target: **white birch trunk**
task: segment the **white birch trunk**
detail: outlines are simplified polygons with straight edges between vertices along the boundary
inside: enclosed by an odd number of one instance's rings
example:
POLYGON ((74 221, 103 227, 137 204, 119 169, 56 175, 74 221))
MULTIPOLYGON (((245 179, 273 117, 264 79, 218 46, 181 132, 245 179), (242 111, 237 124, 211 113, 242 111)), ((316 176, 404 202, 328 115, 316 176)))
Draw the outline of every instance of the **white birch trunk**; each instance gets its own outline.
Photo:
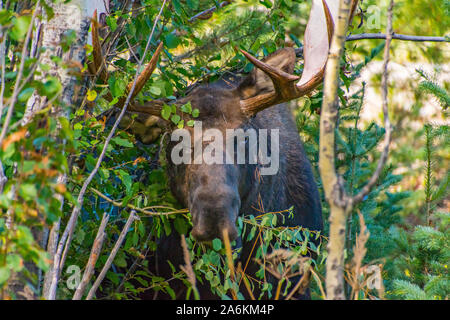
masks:
MULTIPOLYGON (((61 99, 64 104, 69 105, 77 102, 73 101, 77 79, 68 73, 66 69, 60 67, 52 61, 51 57, 56 56, 60 57, 66 62, 71 60, 77 62, 84 63, 85 53, 84 47, 88 39, 88 30, 90 25, 90 21, 96 9, 99 17, 103 13, 107 13, 109 9, 103 0, 73 0, 67 4, 52 4, 55 15, 50 21, 41 22, 43 25, 42 47, 46 49, 41 55, 41 63, 46 64, 51 67, 48 72, 42 72, 42 75, 37 80, 44 79, 49 75, 57 77, 61 82, 63 89, 61 99), (68 30, 76 31, 77 39, 68 52, 63 53, 60 45, 60 41, 68 30)), ((47 102, 45 98, 35 94, 29 99, 22 124, 28 123, 33 117, 34 113, 40 110, 47 102)))

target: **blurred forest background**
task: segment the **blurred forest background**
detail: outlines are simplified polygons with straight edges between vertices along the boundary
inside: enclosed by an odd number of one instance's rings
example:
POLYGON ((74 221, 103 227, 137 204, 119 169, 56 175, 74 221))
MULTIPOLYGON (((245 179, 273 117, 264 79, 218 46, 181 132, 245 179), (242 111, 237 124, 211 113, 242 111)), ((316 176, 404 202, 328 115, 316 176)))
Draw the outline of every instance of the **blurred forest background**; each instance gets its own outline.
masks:
MULTIPOLYGON (((188 298, 198 298, 188 272, 175 270, 172 279, 164 279, 148 273, 146 266, 162 233, 178 232, 185 235, 193 271, 198 280, 211 285, 211 291, 224 299, 230 299, 233 290, 243 297, 230 275, 225 244, 217 239, 211 247, 197 244, 189 234, 190 214, 178 205, 168 190, 164 167, 164 155, 160 154, 162 131, 156 121, 144 130, 150 138, 141 142, 125 131, 118 129, 106 150, 106 154, 84 195, 71 245, 65 248, 58 282, 52 284, 52 268, 55 249, 47 245, 56 234, 62 234, 77 203, 81 187, 94 168, 111 128, 99 115, 127 95, 126 85, 132 81, 156 21, 150 52, 143 58, 147 63, 161 40, 165 45, 154 73, 137 97, 141 101, 164 97, 170 99, 183 94, 195 83, 214 81, 232 72, 247 73, 254 67, 235 48, 241 48, 260 58, 286 46, 301 47, 312 1, 300 0, 239 0, 222 2, 210 0, 173 0, 165 2, 161 17, 157 18, 163 4, 162 0, 119 1, 113 0, 100 32, 109 78, 88 76, 93 47, 86 44, 87 59, 83 65, 61 58, 77 42, 76 33, 68 31, 60 40, 58 52, 45 56, 46 48, 34 43, 40 22, 56 14, 47 2, 39 1, 39 10, 35 10, 37 1, 1 1, 0 20, 0 43, 2 65, 0 122, 2 130, 0 157, 2 167, 0 203, 0 295, 3 299, 44 298, 71 299, 85 270, 105 212, 110 217, 93 271, 94 280, 104 268, 130 214, 140 216, 132 224, 97 289, 90 280, 80 297, 111 299, 135 299, 145 288, 175 296, 170 284, 180 278, 190 289, 188 298), (64 82, 49 71, 55 65, 79 80, 71 86, 70 100, 64 99, 64 82), (29 115, 30 104, 45 101, 29 115), (211 8, 211 14, 195 16, 211 8)), ((389 71, 389 108, 393 130, 389 159, 375 188, 353 211, 348 222, 345 281, 347 298, 356 299, 448 299, 450 292, 448 268, 450 254, 448 178, 450 154, 448 124, 450 73, 450 47, 448 42, 425 42, 392 40, 389 71)), ((338 172, 345 178, 347 192, 354 194, 363 187, 374 170, 384 132, 381 99, 381 80, 384 40, 347 40, 341 75, 339 124, 336 147, 338 172)), ((239 218, 239 227, 267 241, 275 237, 293 251, 302 254, 310 250, 318 254, 308 263, 313 299, 323 299, 328 223, 323 234, 316 235, 306 230, 297 232, 277 226, 276 213, 239 218), (309 240, 320 236, 323 242, 317 247, 309 240)), ((450 29, 450 0, 396 0, 392 28, 397 34, 446 37, 450 29)), ((301 136, 314 169, 321 193, 322 188, 318 167, 319 126, 322 91, 320 86, 313 94, 290 103, 301 136)), ((361 0, 349 31, 351 35, 366 33, 385 33, 388 1, 361 0)), ((286 299, 296 284, 287 279, 281 291, 262 281, 265 275, 259 274, 259 281, 244 280, 250 287, 259 285, 270 298, 286 299)), ((303 60, 300 51, 295 73, 301 74, 303 60)), ((268 249, 261 243, 259 257, 264 258, 268 249)), ((281 263, 275 269, 281 274, 289 267, 281 263)), ((328 215, 327 203, 323 200, 325 222, 328 215)))

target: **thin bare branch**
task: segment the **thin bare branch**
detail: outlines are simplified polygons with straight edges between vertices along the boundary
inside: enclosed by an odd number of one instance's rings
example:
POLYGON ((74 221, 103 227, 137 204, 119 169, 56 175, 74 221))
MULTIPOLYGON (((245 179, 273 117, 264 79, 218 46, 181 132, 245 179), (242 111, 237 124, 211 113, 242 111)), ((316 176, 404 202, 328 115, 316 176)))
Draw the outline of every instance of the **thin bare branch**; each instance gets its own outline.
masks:
POLYGON ((290 300, 295 293, 301 290, 306 288, 309 285, 310 281, 310 276, 312 267, 310 265, 308 268, 303 274, 300 279, 295 286, 287 296, 285 299, 286 300, 290 300))
MULTIPOLYGON (((125 205, 121 202, 119 202, 109 198, 98 190, 92 187, 88 188, 94 193, 103 199, 111 203, 115 206, 124 208, 127 207, 150 216, 165 216, 173 214, 177 214, 186 213, 189 211, 187 209, 175 210, 174 210, 167 212, 156 212, 150 211, 147 209, 137 207, 129 203, 125 205)), ((159 207, 154 207, 155 209, 159 207)))
MULTIPOLYGON (((223 229, 223 238, 225 249, 227 261, 227 264, 230 271, 230 278, 233 284, 235 283, 235 271, 233 259, 232 254, 231 246, 227 229, 223 229)), ((233 287, 230 288, 233 299, 233 300, 237 300, 237 294, 233 287)))
POLYGON ((190 255, 187 246, 186 240, 184 235, 181 235, 181 244, 183 251, 184 260, 185 264, 180 266, 181 270, 187 274, 188 280, 191 285, 192 291, 193 289, 195 299, 199 300, 200 298, 198 290, 196 286, 196 280, 195 273, 194 273, 190 259, 190 255))
POLYGON ((369 238, 370 233, 367 229, 363 216, 358 209, 358 214, 360 222, 360 231, 356 238, 355 244, 353 249, 354 255, 352 261, 354 268, 353 267, 354 272, 353 275, 350 275, 350 284, 352 288, 352 292, 350 298, 353 296, 356 301, 359 295, 359 291, 361 287, 360 278, 361 280, 362 266, 363 260, 365 256, 367 251, 366 244, 369 238))
MULTIPOLYGON (((401 40, 405 41, 426 42, 449 42, 450 40, 448 37, 429 36, 425 36, 405 35, 401 34, 391 33, 391 39, 401 40)), ((387 39, 387 35, 382 33, 364 33, 360 34, 349 35, 346 39, 346 41, 354 41, 368 39, 387 39)))
POLYGON ((109 219, 109 215, 106 213, 104 213, 103 217, 93 244, 89 259, 86 265, 86 268, 81 281, 77 288, 72 300, 81 300, 84 292, 92 276, 95 269, 95 265, 100 254, 103 244, 104 240, 106 237, 105 229, 109 219))
POLYGON ((91 300, 95 294, 96 291, 106 275, 107 272, 110 268, 114 260, 117 253, 121 246, 130 227, 131 223, 135 221, 135 220, 139 220, 139 217, 135 215, 134 209, 130 214, 130 215, 115 244, 112 251, 107 260, 99 275, 91 288, 88 293, 86 300, 91 300))
POLYGON ((2 194, 7 181, 9 181, 4 173, 3 165, 0 159, 0 194, 2 194))
POLYGON ((0 122, 3 114, 4 104, 4 95, 6 83, 5 84, 6 65, 5 61, 6 57, 6 48, 5 43, 6 45, 7 34, 2 31, 1 35, 3 39, 0 45, 1 69, 2 67, 1 74, 1 79, 0 100, 0 122))
MULTIPOLYGON (((58 244, 60 227, 61 223, 61 218, 54 222, 52 227, 50 231, 49 238, 47 244, 47 251, 52 261, 56 252, 58 244)), ((42 294, 43 298, 48 300, 50 296, 50 290, 55 271, 52 263, 46 273, 45 272, 42 294)))
MULTIPOLYGON (((217 9, 217 6, 215 6, 214 6, 195 15, 188 20, 189 23, 195 22, 195 21, 200 19, 201 20, 209 19, 212 15, 217 9)), ((222 1, 218 6, 219 8, 222 8, 230 4, 231 4, 232 1, 222 1)))

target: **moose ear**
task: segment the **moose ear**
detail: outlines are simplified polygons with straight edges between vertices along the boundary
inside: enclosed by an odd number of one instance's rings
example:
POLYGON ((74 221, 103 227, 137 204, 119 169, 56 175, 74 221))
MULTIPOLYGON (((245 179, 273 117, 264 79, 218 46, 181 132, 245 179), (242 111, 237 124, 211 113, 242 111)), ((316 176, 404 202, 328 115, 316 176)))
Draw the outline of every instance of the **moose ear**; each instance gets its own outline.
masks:
MULTIPOLYGON (((269 92, 274 90, 273 82, 268 75, 258 68, 254 68, 252 72, 239 84, 238 89, 242 100, 244 100, 256 96, 260 94, 269 92)), ((296 58, 295 52, 294 48, 289 47, 287 48, 280 49, 266 57, 263 61, 267 64, 290 74, 293 74, 296 58)))

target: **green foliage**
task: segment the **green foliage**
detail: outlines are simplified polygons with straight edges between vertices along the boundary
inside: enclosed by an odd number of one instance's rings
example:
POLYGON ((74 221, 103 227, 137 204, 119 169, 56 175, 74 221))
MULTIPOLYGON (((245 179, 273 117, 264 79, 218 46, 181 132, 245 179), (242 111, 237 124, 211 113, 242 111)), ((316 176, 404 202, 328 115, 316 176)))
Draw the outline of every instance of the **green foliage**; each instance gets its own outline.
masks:
MULTIPOLYGON (((62 227, 66 225, 82 184, 94 167, 111 126, 98 116, 126 97, 128 84, 133 78, 161 4, 160 0, 141 0, 137 14, 123 9, 120 1, 112 1, 114 14, 105 19, 111 31, 121 31, 113 50, 108 54, 107 63, 110 76, 105 84, 95 77, 86 81, 86 99, 69 107, 59 99, 63 86, 55 76, 38 77, 52 68, 33 57, 21 57, 21 50, 31 19, 31 11, 34 1, 10 1, 10 8, 0 10, 1 37, 7 49, 3 83, 5 107, 1 116, 2 129, 6 112, 14 87, 21 85, 8 133, 0 148, 0 159, 7 181, 0 195, 0 288, 4 289, 15 274, 20 273, 37 288, 37 279, 32 267, 46 271, 52 261, 35 235, 60 220, 62 227), (36 93, 47 99, 48 104, 24 126, 20 124, 27 105, 36 93), (17 83, 18 66, 25 59, 22 83, 17 83), (67 175, 67 184, 57 182, 61 175, 67 175), (59 106, 61 113, 53 112, 59 106)), ((67 266, 78 266, 84 271, 103 213, 110 215, 106 238, 95 268, 97 274, 103 266, 128 217, 130 208, 139 208, 140 220, 134 223, 95 297, 122 299, 137 298, 146 289, 176 297, 172 282, 179 279, 188 289, 186 299, 199 298, 187 274, 173 266, 171 279, 164 279, 149 272, 147 257, 154 255, 161 237, 175 232, 186 236, 190 262, 197 281, 210 287, 212 293, 223 299, 232 299, 232 290, 240 300, 246 292, 241 292, 238 283, 246 282, 252 290, 259 288, 266 298, 275 298, 278 290, 264 280, 269 273, 261 266, 254 279, 248 279, 237 271, 234 278, 227 262, 225 244, 216 238, 209 246, 198 243, 188 234, 192 224, 190 214, 177 203, 169 191, 164 169, 164 156, 158 139, 153 145, 143 145, 125 131, 118 130, 106 151, 106 156, 88 189, 58 288, 58 298, 71 299, 74 291, 66 286, 71 276, 67 266)), ((448 148, 448 127, 426 126, 413 134, 426 136, 423 142, 425 181, 424 191, 398 188, 404 175, 395 174, 404 162, 408 164, 420 157, 410 148, 400 156, 393 156, 374 189, 352 213, 348 223, 347 259, 352 257, 356 234, 360 231, 356 219, 356 212, 361 212, 370 233, 364 264, 383 263, 383 276, 388 298, 409 299, 448 299, 449 284, 448 271, 448 213, 441 208, 448 189, 448 172, 443 179, 437 172, 443 146, 448 148), (413 209, 429 220, 427 225, 412 225, 405 217, 405 207, 418 192, 424 195, 413 209)), ((156 71, 136 98, 142 103, 158 98, 172 99, 187 92, 192 84, 217 80, 229 72, 249 72, 253 67, 234 47, 242 48, 258 56, 265 56, 286 45, 288 38, 300 47, 310 2, 279 0, 275 1, 239 0, 219 9, 207 20, 189 20, 194 16, 219 2, 202 0, 173 1, 163 12, 161 21, 157 23, 151 49, 144 62, 149 61, 158 41, 164 41, 164 50, 156 71)), ((366 66, 380 57, 385 45, 379 41, 370 41, 363 45, 349 45, 341 74, 340 105, 336 149, 336 165, 349 193, 354 195, 363 187, 374 170, 379 154, 377 147, 385 134, 375 120, 365 124, 361 116, 366 94, 365 84, 356 92, 350 90, 366 66), (356 56, 357 63, 350 63, 349 56, 356 56)), ((327 223, 323 235, 301 228, 287 228, 279 225, 293 213, 291 208, 281 212, 239 217, 238 229, 248 241, 256 241, 256 259, 270 261, 272 270, 283 277, 279 298, 287 297, 296 284, 289 275, 312 267, 317 275, 312 283, 312 298, 323 298, 321 289, 326 257, 327 223), (290 250, 289 260, 281 261, 269 256, 272 250, 290 250), (313 253, 312 258, 305 258, 306 253, 313 253)), ((323 91, 302 99, 295 109, 297 125, 323 195, 318 169, 319 122, 323 91)), ((427 35, 448 30, 446 21, 437 23, 428 19, 429 25, 402 22, 410 11, 421 15, 431 10, 437 18, 448 5, 440 6, 440 1, 405 1, 399 5, 396 22, 406 34, 421 30, 427 35)), ((423 79, 417 91, 436 97, 445 112, 450 101, 446 84, 440 84, 422 71, 418 71, 423 79)), ((165 104, 160 115, 180 128, 193 125, 192 121, 184 123, 180 116, 183 112, 198 118, 198 112, 189 103, 177 108, 165 104)), ((409 50, 409 59, 416 60, 420 54, 440 61, 443 54, 432 45, 422 50, 409 50)), ((76 40, 74 32, 69 31, 61 39, 62 51, 69 51, 76 40)), ((73 65, 53 55, 51 63, 72 71, 73 65)), ((55 13, 43 2, 45 14, 50 17, 55 13)), ((231 256, 236 261, 241 249, 234 249, 231 256)), ((87 46, 88 61, 92 61, 92 47, 87 46)), ((303 66, 298 62, 294 73, 301 74, 303 66)), ((325 222, 329 212, 323 198, 325 222)), ((364 23, 360 32, 372 32, 364 23)), ((363 10, 375 2, 364 1, 363 10)), ((104 37, 102 41, 110 45, 111 37, 104 37)))
POLYGON ((412 233, 408 233, 404 230, 398 229, 393 233, 393 239, 397 244, 397 248, 394 254, 395 259, 392 274, 395 279, 392 284, 392 291, 389 293, 392 298, 438 300, 448 299, 450 295, 450 279, 448 269, 448 262, 450 258, 450 239, 448 231, 449 223, 449 213, 435 213, 434 227, 428 226, 416 226, 412 233))
POLYGON ((391 295, 395 298, 432 300, 433 299, 448 299, 450 294, 450 279, 448 271, 448 262, 450 258, 450 237, 448 232, 450 219, 450 213, 439 210, 438 203, 447 196, 448 178, 449 174, 443 179, 440 185, 436 187, 433 175, 434 150, 433 141, 447 132, 440 128, 434 128, 428 123, 425 127, 425 153, 426 157, 425 175, 426 225, 416 225, 410 234, 398 227, 393 230, 393 239, 397 246, 392 254, 393 258, 392 276, 395 280, 393 281, 391 295))
POLYGON ((448 91, 444 88, 432 80, 431 76, 427 74, 422 70, 416 70, 424 80, 419 83, 419 90, 426 93, 433 95, 439 102, 444 110, 446 110, 450 104, 450 95, 448 91))

